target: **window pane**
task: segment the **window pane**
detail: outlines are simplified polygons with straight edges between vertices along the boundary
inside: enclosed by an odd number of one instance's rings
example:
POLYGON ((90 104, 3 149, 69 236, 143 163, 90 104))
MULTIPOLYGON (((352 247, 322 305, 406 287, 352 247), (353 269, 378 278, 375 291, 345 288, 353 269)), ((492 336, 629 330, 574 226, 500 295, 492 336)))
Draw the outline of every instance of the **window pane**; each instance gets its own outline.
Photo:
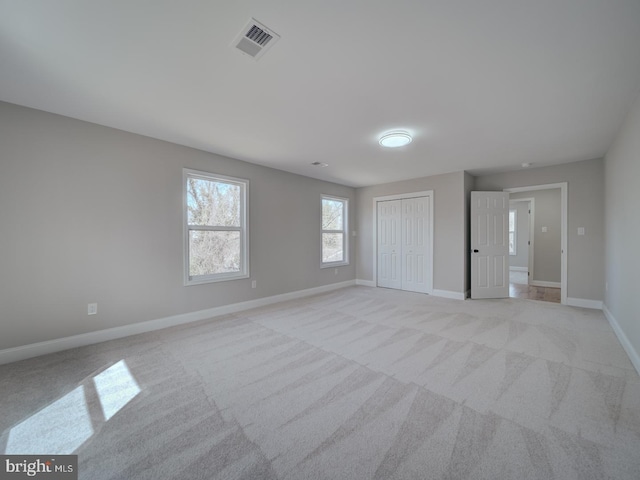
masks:
POLYGON ((344 203, 341 201, 326 199, 322 199, 322 230, 343 230, 343 209, 344 203))
POLYGON ((193 276, 240 272, 240 255, 241 249, 240 232, 236 231, 205 231, 191 230, 189 233, 189 275, 193 276))
POLYGON ((241 187, 237 185, 189 177, 187 181, 187 194, 188 224, 193 225, 224 226, 241 227, 240 207, 241 193, 241 187))
POLYGON ((511 254, 515 253, 515 245, 514 238, 515 236, 514 232, 510 232, 509 235, 509 253, 511 254))
POLYGON ((335 262, 344 261, 343 240, 343 233, 322 233, 322 262, 335 262))
POLYGON ((515 231, 515 221, 516 213, 514 210, 510 210, 509 213, 509 231, 511 232, 515 231))

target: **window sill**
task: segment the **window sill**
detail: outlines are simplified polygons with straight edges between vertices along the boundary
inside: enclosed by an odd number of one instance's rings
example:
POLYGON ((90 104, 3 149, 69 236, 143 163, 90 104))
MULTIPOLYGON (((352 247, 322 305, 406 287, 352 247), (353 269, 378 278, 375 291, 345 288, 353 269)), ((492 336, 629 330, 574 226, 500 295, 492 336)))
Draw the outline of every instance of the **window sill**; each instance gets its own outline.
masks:
POLYGON ((344 266, 348 266, 349 264, 349 262, 332 262, 330 263, 322 263, 320 267, 321 269, 337 267, 344 266))
POLYGON ((205 284, 222 282, 236 280, 251 278, 249 274, 246 274, 237 274, 218 276, 215 277, 207 276, 192 278, 185 279, 184 286, 189 286, 205 284))

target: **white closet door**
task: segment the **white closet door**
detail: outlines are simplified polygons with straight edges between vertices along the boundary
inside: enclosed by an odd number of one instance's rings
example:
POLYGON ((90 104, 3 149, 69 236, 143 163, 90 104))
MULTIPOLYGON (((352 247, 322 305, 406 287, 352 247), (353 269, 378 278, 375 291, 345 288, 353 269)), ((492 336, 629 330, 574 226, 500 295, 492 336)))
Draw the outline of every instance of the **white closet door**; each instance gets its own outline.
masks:
POLYGON ((402 289, 415 292, 427 293, 429 289, 427 274, 428 270, 429 224, 429 197, 402 199, 402 265, 402 289))
POLYGON ((432 236, 431 231, 430 206, 431 196, 382 201, 377 201, 377 231, 378 239, 377 262, 377 286, 424 293, 429 293, 432 287, 431 270, 431 246, 432 236))
POLYGON ((377 261, 378 275, 378 286, 398 289, 402 289, 400 261, 401 257, 401 200, 393 200, 391 201, 383 201, 377 203, 378 243, 378 257, 377 261))

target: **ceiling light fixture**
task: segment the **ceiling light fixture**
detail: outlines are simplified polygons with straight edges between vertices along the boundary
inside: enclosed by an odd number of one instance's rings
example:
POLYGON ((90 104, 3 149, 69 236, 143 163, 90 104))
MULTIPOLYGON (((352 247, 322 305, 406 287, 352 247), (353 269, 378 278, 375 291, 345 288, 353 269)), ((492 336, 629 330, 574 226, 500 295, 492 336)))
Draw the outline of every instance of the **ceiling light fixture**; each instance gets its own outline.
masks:
POLYGON ((522 163, 522 168, 528 168, 532 166, 532 163, 522 163))
POLYGON ((404 146, 412 142, 412 138, 407 132, 401 131, 394 131, 396 132, 391 132, 384 135, 379 139, 379 144, 384 147, 393 148, 404 146))
POLYGON ((328 167, 328 164, 326 163, 324 163, 316 161, 311 163, 312 166, 316 166, 324 168, 324 167, 328 167))

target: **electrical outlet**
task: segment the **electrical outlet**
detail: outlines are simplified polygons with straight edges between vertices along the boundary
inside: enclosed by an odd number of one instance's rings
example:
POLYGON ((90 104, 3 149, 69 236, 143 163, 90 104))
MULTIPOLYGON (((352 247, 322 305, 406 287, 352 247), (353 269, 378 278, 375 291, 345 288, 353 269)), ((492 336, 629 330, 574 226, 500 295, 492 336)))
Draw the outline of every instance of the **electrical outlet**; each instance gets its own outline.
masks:
POLYGON ((88 310, 87 308, 88 315, 96 315, 97 313, 97 303, 89 303, 88 306, 88 310))
POLYGON ((254 289, 255 289, 257 285, 257 281, 255 280, 253 280, 251 284, 251 288, 254 289))

